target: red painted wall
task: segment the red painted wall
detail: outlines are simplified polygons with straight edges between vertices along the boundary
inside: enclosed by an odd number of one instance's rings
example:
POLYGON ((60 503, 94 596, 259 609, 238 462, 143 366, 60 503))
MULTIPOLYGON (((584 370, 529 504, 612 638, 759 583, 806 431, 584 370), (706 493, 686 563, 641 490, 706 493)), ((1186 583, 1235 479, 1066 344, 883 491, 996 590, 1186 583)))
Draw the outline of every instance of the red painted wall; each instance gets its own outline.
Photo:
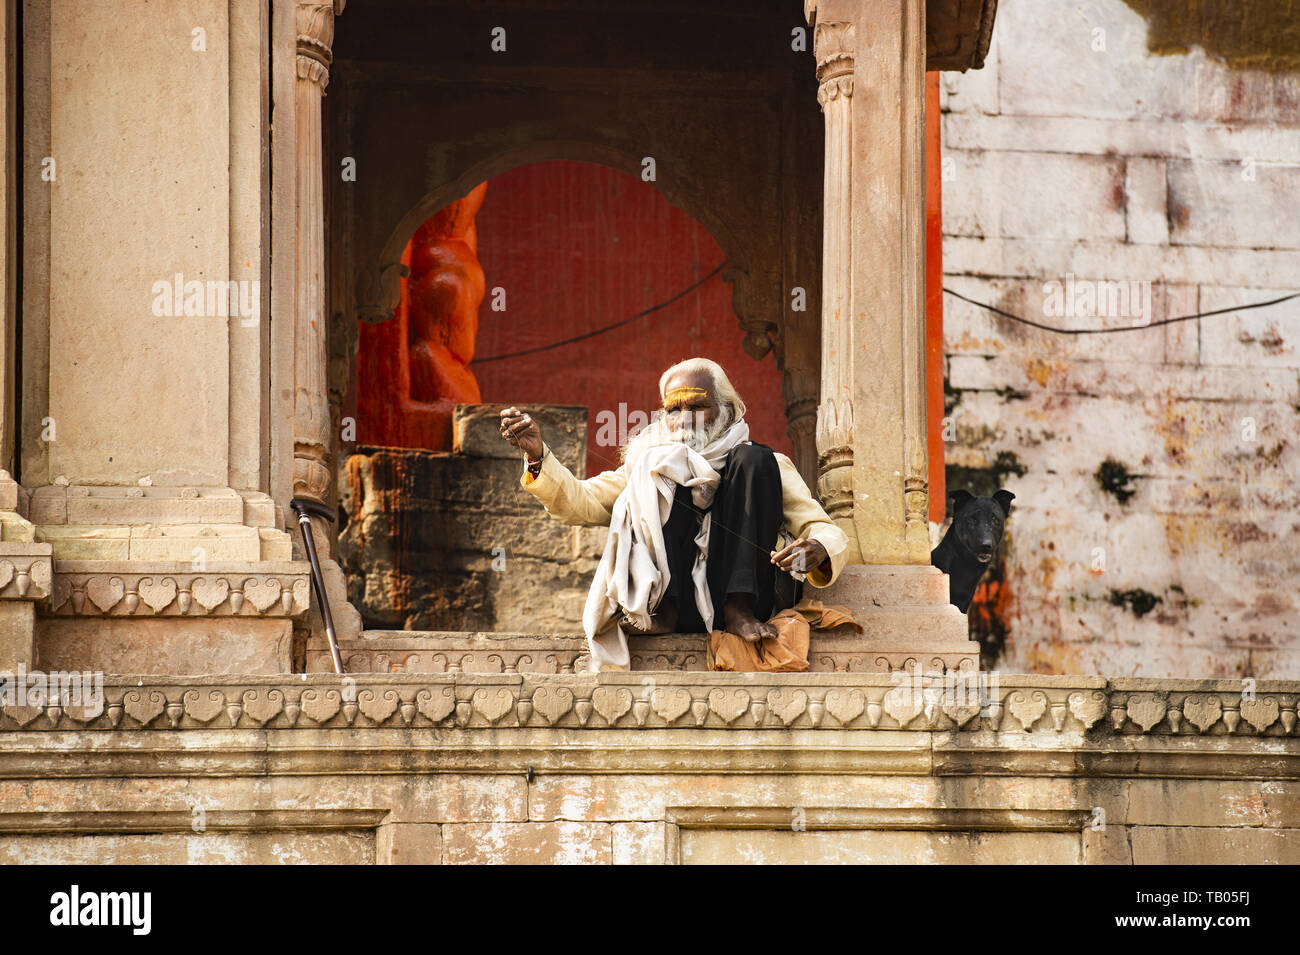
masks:
POLYGON ((528 164, 491 179, 477 219, 478 253, 488 288, 480 308, 478 341, 473 365, 484 402, 575 404, 589 407, 588 475, 617 466, 617 448, 597 446, 597 414, 603 410, 651 411, 658 406, 657 380, 664 369, 679 360, 696 355, 712 358, 725 368, 747 405, 752 438, 790 455, 779 372, 771 355, 757 363, 740 348, 743 336, 731 307, 731 287, 716 276, 688 295, 665 308, 597 337, 527 356, 484 363, 483 359, 547 345, 620 321, 678 294, 724 262, 724 254, 707 230, 686 213, 670 205, 653 185, 601 165, 559 161, 528 164), (504 290, 504 311, 492 310, 497 288, 504 290))
POLYGON ((946 516, 945 448, 942 435, 942 420, 944 416, 944 393, 942 223, 941 121, 939 99, 939 72, 928 72, 927 76, 926 105, 926 369, 930 510, 929 520, 942 524, 946 516))

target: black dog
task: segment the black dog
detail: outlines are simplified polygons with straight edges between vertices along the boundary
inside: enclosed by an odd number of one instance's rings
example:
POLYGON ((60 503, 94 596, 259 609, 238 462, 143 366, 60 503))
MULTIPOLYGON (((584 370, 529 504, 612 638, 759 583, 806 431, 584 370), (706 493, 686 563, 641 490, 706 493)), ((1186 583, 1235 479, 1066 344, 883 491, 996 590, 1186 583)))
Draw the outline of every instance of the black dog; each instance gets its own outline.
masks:
POLYGON ((965 614, 1001 539, 1006 518, 1015 495, 1007 490, 999 490, 991 497, 978 499, 964 489, 949 493, 954 502, 953 520, 949 529, 931 555, 931 564, 950 576, 950 602, 965 614))

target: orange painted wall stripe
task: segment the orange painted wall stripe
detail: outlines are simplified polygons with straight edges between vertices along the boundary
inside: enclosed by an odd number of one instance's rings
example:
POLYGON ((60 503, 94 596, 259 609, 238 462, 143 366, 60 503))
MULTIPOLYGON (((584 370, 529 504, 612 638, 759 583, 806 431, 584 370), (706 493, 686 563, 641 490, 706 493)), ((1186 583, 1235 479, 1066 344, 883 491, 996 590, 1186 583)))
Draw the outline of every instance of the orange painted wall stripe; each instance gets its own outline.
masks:
POLYGON ((946 501, 943 431, 944 391, 942 225, 939 87, 939 72, 928 72, 926 89, 926 374, 929 464, 930 521, 941 522, 945 519, 946 501))

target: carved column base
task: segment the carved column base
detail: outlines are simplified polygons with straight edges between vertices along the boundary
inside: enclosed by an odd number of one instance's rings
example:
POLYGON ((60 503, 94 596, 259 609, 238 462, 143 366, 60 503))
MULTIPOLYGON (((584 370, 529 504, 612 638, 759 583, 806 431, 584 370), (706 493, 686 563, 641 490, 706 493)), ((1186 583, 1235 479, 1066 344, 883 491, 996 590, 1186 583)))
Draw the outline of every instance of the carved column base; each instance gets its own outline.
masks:
POLYGON ((30 501, 28 493, 5 470, 0 470, 0 670, 13 671, 21 666, 34 670, 37 660, 36 625, 36 604, 50 596, 52 581, 52 550, 49 544, 37 540, 36 527, 27 519, 30 501))
MULTIPOLYGON (((348 601, 347 583, 346 576, 336 559, 320 559, 321 569, 336 637, 339 641, 360 639, 362 630, 362 618, 359 610, 348 601)), ((323 616, 318 608, 314 592, 311 608, 299 624, 300 628, 323 643, 326 637, 323 616)))
POLYGON ((827 514, 845 534, 849 541, 848 563, 857 564, 863 560, 859 543, 859 536, 853 512, 853 448, 846 446, 833 448, 820 454, 818 460, 819 477, 817 483, 817 494, 827 514))
POLYGON ((847 566, 833 585, 811 594, 825 603, 846 605, 864 627, 863 648, 871 652, 862 669, 883 672, 917 669, 924 673, 979 669, 979 644, 969 639, 968 618, 949 602, 948 576, 930 565, 856 565, 847 566))

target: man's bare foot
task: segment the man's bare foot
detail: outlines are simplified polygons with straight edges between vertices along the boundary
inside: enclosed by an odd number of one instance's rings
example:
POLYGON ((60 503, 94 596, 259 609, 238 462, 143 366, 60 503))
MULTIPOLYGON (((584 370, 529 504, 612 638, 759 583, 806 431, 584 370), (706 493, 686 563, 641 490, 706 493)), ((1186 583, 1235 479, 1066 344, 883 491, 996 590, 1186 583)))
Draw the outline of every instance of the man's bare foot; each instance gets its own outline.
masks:
POLYGON ((724 606, 724 621, 726 631, 739 636, 748 642, 757 643, 766 638, 775 638, 778 634, 776 627, 771 624, 757 619, 753 612, 753 596, 746 594, 730 594, 724 606))
POLYGON ((666 598, 655 613, 651 616, 649 629, 645 629, 636 624, 628 614, 623 615, 620 622, 623 627, 635 634, 642 635, 660 635, 674 632, 678 619, 678 611, 674 600, 666 598))

